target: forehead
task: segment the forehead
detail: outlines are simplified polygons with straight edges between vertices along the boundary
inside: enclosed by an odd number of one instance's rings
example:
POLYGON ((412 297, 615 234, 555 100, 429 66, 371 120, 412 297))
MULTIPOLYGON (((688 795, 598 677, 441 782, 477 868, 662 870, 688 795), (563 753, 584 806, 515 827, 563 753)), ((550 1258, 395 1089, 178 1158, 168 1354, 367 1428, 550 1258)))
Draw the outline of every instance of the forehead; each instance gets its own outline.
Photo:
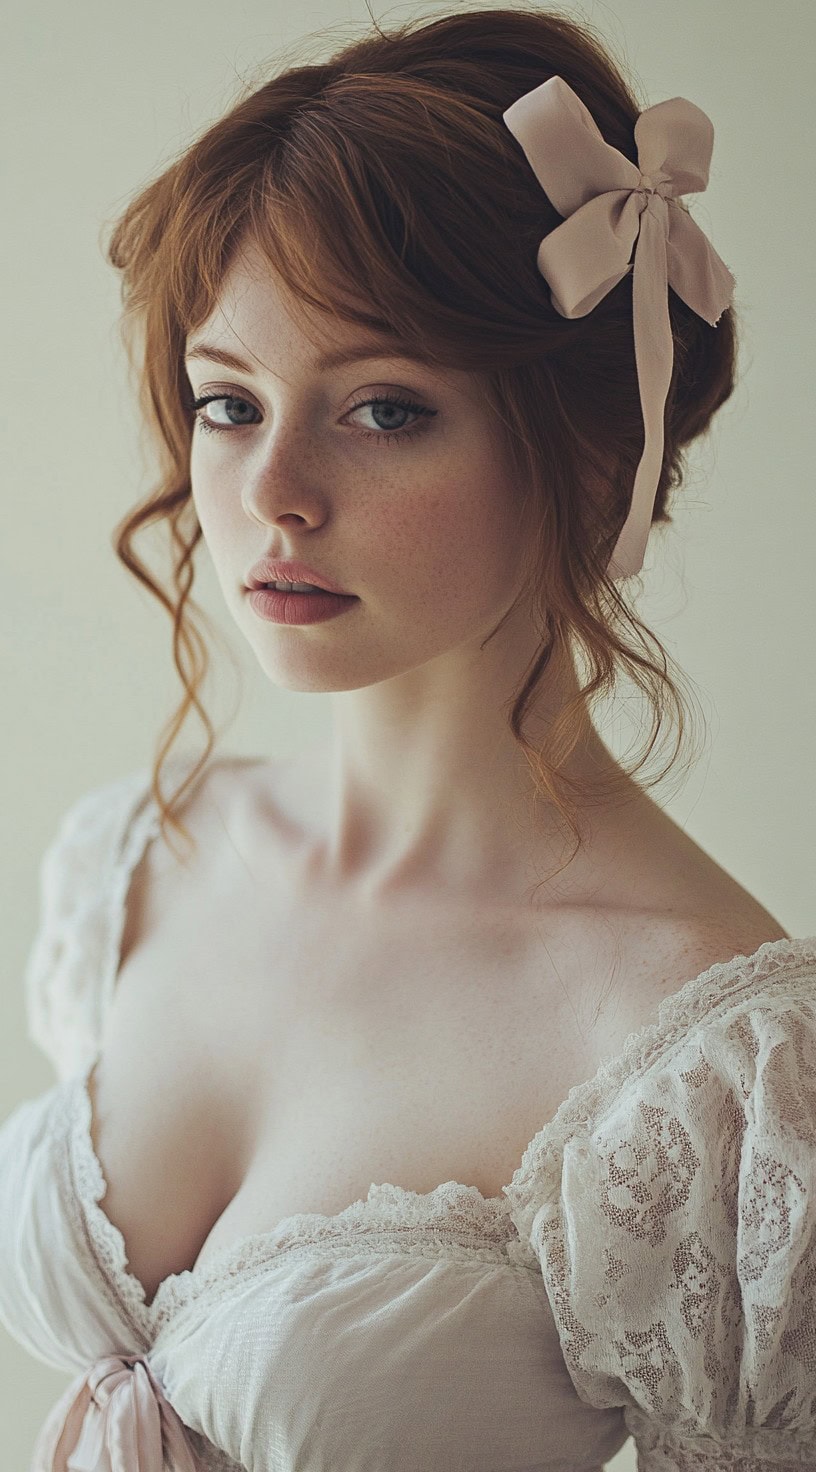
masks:
POLYGON ((243 371, 273 371, 286 365, 328 374, 350 363, 376 359, 406 362, 443 381, 449 388, 469 396, 483 391, 483 375, 434 364, 414 343, 407 344, 394 335, 360 327, 326 311, 317 310, 296 298, 255 242, 243 246, 229 266, 213 308, 206 320, 187 334, 187 361, 202 355, 199 350, 206 345, 216 350, 216 360, 243 371))
POLYGON ((254 241, 241 246, 227 270, 213 308, 204 322, 188 334, 188 349, 206 338, 225 347, 237 347, 238 339, 250 347, 275 346, 278 353, 305 361, 338 354, 343 350, 367 346, 394 354, 406 350, 397 338, 357 327, 334 314, 311 307, 296 297, 254 241))
POLYGON ((314 339, 317 346, 323 344, 337 328, 337 322, 327 313, 320 314, 297 299, 255 242, 243 244, 232 260, 222 281, 212 310, 204 323, 189 337, 206 335, 211 338, 214 332, 227 333, 232 324, 237 330, 251 325, 261 334, 287 337, 293 341, 314 339))

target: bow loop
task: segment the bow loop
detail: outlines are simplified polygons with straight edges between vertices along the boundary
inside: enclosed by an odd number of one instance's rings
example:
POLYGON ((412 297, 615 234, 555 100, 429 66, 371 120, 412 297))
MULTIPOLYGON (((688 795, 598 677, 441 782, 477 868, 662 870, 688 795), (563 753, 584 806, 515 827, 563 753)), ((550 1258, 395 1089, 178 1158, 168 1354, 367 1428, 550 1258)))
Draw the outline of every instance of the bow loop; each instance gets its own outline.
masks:
POLYGON ((186 1436, 183 1424, 165 1397, 161 1386, 144 1357, 136 1355, 109 1355, 98 1360, 89 1371, 73 1381, 51 1411, 37 1439, 29 1472, 163 1472, 167 1464, 176 1472, 198 1472, 198 1465, 186 1436))
POLYGON ((713 125, 705 112, 687 99, 676 97, 658 103, 642 112, 635 123, 634 134, 640 170, 647 175, 661 173, 669 181, 671 193, 675 197, 703 191, 707 188, 714 136, 713 125))
POLYGON ((521 145, 533 171, 558 213, 567 217, 596 196, 610 192, 638 189, 642 171, 614 147, 604 140, 590 112, 561 77, 553 77, 515 101, 503 114, 505 124, 521 145))
POLYGON ((631 269, 632 249, 640 227, 640 198, 633 190, 602 194, 586 202, 540 242, 537 257, 538 269, 551 285, 551 302, 560 314, 568 318, 582 317, 590 312, 598 303, 631 269))

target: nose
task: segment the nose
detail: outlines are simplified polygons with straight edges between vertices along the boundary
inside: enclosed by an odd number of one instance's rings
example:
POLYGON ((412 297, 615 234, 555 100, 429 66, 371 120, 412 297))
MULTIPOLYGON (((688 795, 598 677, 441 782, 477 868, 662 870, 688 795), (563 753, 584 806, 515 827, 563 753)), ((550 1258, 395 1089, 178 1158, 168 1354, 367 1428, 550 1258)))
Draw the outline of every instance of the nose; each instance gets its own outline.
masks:
POLYGON ((279 523, 286 525, 292 522, 319 525, 328 514, 327 473, 325 465, 318 466, 313 443, 310 451, 308 437, 293 427, 288 428, 281 420, 258 450, 258 459, 243 464, 242 504, 249 519, 266 526, 279 523))

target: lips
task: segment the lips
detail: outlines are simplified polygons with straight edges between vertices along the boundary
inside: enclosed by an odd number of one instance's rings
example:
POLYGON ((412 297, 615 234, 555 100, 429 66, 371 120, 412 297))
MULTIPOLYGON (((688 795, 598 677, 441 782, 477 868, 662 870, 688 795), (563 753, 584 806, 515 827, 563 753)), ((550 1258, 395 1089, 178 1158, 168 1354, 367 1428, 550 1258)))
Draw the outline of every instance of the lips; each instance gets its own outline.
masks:
POLYGON ((320 593, 325 594, 327 590, 316 585, 307 585, 303 583, 291 584, 285 581, 264 583, 266 590, 307 595, 314 593, 320 593))
POLYGON ((312 584, 327 592, 346 597, 356 597, 342 589, 330 578, 319 571, 293 559, 276 559, 265 558, 256 563, 252 568, 246 580, 246 586, 252 589, 262 588, 273 582, 304 583, 312 584))

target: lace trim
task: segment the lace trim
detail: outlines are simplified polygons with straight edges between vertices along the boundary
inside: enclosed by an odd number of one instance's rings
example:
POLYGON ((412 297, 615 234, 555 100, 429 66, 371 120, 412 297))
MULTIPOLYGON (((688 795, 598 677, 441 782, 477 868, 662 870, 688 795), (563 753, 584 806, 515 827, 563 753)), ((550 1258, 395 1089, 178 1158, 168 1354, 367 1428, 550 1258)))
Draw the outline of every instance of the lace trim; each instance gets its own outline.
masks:
POLYGON ((284 1259, 289 1263, 368 1258, 381 1262, 390 1256, 469 1265, 481 1264, 511 1273, 519 1271, 545 1294, 538 1262, 514 1261, 511 1254, 485 1240, 486 1234, 474 1221, 468 1245, 462 1240, 457 1229, 448 1227, 444 1209, 437 1209, 434 1219, 408 1228, 392 1222, 378 1228, 366 1220, 366 1202, 354 1203, 355 1218, 351 1224, 307 1214, 289 1217, 270 1234, 247 1238, 226 1247, 210 1259, 202 1269, 164 1279, 152 1306, 154 1333, 159 1334, 206 1298, 204 1311, 210 1312, 217 1304, 233 1295, 238 1281, 243 1286, 264 1277, 284 1259))
MULTIPOLYGON (((75 1244, 80 1265, 91 1279, 98 1284, 100 1293, 114 1313, 121 1318, 123 1305, 118 1283, 110 1272, 110 1266, 101 1260, 97 1235, 90 1229, 86 1207, 90 1192, 85 1163, 77 1154, 75 1146, 75 1113, 72 1103, 72 1091, 75 1083, 73 1079, 55 1084, 39 1101, 47 1117, 44 1131, 49 1141, 55 1188, 72 1240, 75 1244)), ((136 1346, 141 1351, 147 1350, 150 1342, 138 1318, 130 1326, 136 1336, 136 1346)))
POLYGON ((816 935, 765 942, 750 956, 743 955, 713 965, 660 1003, 656 1021, 628 1035, 619 1054, 603 1063, 592 1079, 575 1084, 552 1118, 530 1141, 509 1186, 503 1188, 521 1238, 528 1239, 539 1208, 556 1203, 561 1187, 560 1164, 567 1142, 587 1132, 607 1104, 614 1103, 625 1083, 633 1083, 675 1045, 684 1041, 696 1024, 716 1018, 760 990, 760 983, 772 979, 786 983, 797 978, 803 968, 816 966, 816 935))
POLYGON ((200 1293, 230 1289, 236 1277, 252 1278, 287 1254, 297 1258, 317 1252, 322 1256, 409 1254, 468 1263, 479 1262, 517 1267, 538 1274, 538 1261, 530 1246, 517 1241, 507 1202, 502 1198, 484 1198, 478 1188, 448 1181, 425 1195, 388 1183, 372 1184, 367 1195, 333 1216, 316 1213, 292 1214, 267 1232, 249 1234, 214 1250, 203 1264, 165 1277, 149 1305, 142 1282, 129 1270, 124 1235, 99 1205, 108 1187, 91 1139, 92 1106, 87 1083, 94 1064, 70 1081, 66 1103, 76 1195, 83 1206, 97 1264, 120 1297, 123 1310, 143 1334, 153 1335, 200 1293))
POLYGON ((725 1444, 708 1435, 689 1437, 677 1435, 635 1406, 624 1408, 624 1423, 636 1445, 638 1472, 762 1472, 801 1472, 802 1467, 812 1472, 816 1464, 816 1453, 812 1439, 798 1441, 789 1434, 770 1429, 746 1427, 739 1444, 725 1444))
POLYGON ((93 1147, 91 1133, 91 1101, 86 1087, 92 1064, 84 1074, 67 1081, 65 1107, 67 1139, 76 1203, 80 1209, 84 1234, 89 1243, 96 1276, 101 1276, 106 1293, 120 1312, 124 1311, 131 1328, 136 1331, 143 1344, 151 1342, 146 1330, 146 1308, 144 1288, 128 1269, 125 1242, 121 1232, 98 1205, 108 1188, 93 1147))

